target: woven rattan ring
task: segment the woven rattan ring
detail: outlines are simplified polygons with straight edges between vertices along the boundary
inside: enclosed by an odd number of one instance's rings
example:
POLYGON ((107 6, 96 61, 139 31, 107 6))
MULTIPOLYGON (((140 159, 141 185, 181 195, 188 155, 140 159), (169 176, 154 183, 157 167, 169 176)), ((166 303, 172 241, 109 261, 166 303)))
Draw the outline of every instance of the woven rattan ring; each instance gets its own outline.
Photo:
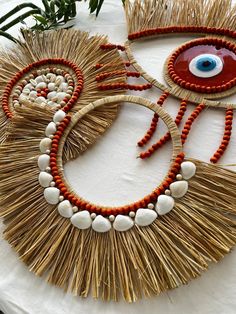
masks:
MULTIPOLYGON (((50 165, 52 180, 56 187, 46 187, 44 193, 46 200, 50 202, 51 192, 61 196, 60 200, 67 204, 68 211, 65 215, 71 218, 72 224, 82 212, 76 213, 79 207, 82 211, 86 211, 86 215, 92 215, 95 219, 95 215, 99 215, 100 219, 105 219, 108 230, 102 228, 101 231, 108 231, 111 226, 111 222, 119 215, 123 215, 128 216, 131 227, 134 225, 134 221, 130 217, 135 215, 135 214, 140 208, 145 209, 151 214, 152 218, 149 222, 149 225, 157 216, 156 212, 153 210, 154 206, 153 202, 156 202, 159 195, 164 194, 169 187, 169 185, 174 183, 176 176, 180 170, 181 163, 183 162, 184 157, 180 135, 177 126, 169 115, 158 105, 140 97, 124 95, 120 96, 112 96, 94 102, 85 107, 73 116, 68 115, 64 117, 58 126, 57 131, 51 141, 50 160, 50 165), (116 102, 125 102, 123 101, 129 102, 134 104, 138 104, 150 109, 156 113, 161 117, 168 128, 173 142, 173 149, 171 166, 163 182, 153 191, 142 199, 134 203, 120 207, 105 207, 92 204, 78 196, 72 189, 65 178, 63 170, 63 162, 62 158, 64 145, 65 145, 67 138, 72 130, 86 114, 99 107, 104 106, 112 105, 116 102)), ((61 205, 58 201, 59 212, 63 215, 64 207, 62 212, 60 209, 61 205)), ((99 230, 94 223, 94 230, 99 231, 99 230)), ((47 138, 44 138, 41 143, 47 142, 47 138)), ((120 227, 115 225, 115 227, 120 231, 120 227)), ((184 189, 185 191, 186 184, 184 184, 184 189)), ((96 217, 95 222, 98 217, 96 217)))

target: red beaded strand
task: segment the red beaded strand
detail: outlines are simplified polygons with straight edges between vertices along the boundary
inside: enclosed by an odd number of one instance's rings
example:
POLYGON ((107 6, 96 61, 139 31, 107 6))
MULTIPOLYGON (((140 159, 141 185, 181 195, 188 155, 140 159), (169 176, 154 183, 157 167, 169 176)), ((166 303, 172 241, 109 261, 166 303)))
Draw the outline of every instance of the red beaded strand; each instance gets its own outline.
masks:
MULTIPOLYGON (((171 136, 170 137, 170 132, 167 132, 159 141, 154 144, 145 152, 140 153, 139 156, 141 159, 145 159, 149 157, 156 151, 161 147, 168 141, 170 140, 171 136)), ((180 124, 185 113, 187 108, 187 102, 186 100, 182 100, 180 106, 180 108, 176 117, 175 120, 176 125, 178 125, 180 124)))
POLYGON ((199 104, 194 110, 191 114, 190 116, 185 123, 184 127, 182 131, 181 137, 182 141, 182 144, 184 144, 187 138, 190 131, 192 125, 195 120, 199 115, 205 107, 205 104, 199 104))
POLYGON ((140 85, 134 85, 125 83, 121 83, 117 82, 119 83, 100 84, 98 86, 99 89, 102 90, 112 90, 121 89, 132 90, 141 91, 146 90, 152 88, 152 84, 149 83, 140 85))
POLYGON ((100 45, 100 48, 103 50, 110 50, 117 49, 121 51, 124 51, 125 49, 125 47, 121 45, 111 44, 104 44, 100 45))
POLYGON ((96 77, 96 81, 98 81, 98 82, 103 80, 109 77, 113 76, 117 76, 121 75, 126 74, 127 77, 134 77, 138 78, 140 77, 140 73, 135 71, 118 70, 116 71, 105 72, 101 74, 98 74, 96 77))
POLYGON ((145 37, 159 35, 173 33, 200 33, 205 34, 205 33, 209 34, 213 34, 227 36, 232 38, 236 38, 236 31, 231 30, 222 28, 209 27, 205 26, 169 26, 167 27, 162 27, 147 29, 142 31, 129 34, 128 37, 129 40, 134 40, 139 39, 145 37))
POLYGON ((225 122, 225 126, 223 138, 219 147, 215 153, 213 155, 210 160, 213 163, 217 163, 224 153, 230 141, 231 135, 232 126, 233 118, 233 110, 232 108, 228 108, 227 110, 226 108, 225 122))
MULTIPOLYGON (((138 141, 137 145, 140 147, 143 147, 152 137, 155 132, 159 118, 158 114, 156 113, 154 113, 151 124, 148 130, 145 135, 142 139, 138 141)), ((167 98, 169 95, 169 93, 168 92, 164 92, 160 97, 157 103, 160 106, 162 106, 164 102, 167 98)))

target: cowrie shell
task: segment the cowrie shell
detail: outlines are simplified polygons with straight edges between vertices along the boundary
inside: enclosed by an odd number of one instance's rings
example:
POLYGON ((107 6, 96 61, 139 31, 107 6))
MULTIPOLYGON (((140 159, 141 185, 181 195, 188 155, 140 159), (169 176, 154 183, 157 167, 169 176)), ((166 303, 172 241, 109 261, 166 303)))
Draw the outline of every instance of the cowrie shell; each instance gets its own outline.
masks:
POLYGON ((188 188, 188 182, 183 180, 181 181, 177 181, 170 184, 170 186, 171 196, 175 198, 180 198, 184 196, 187 192, 188 188))
POLYGON ((103 215, 99 215, 93 220, 92 224, 92 228, 94 231, 102 233, 107 232, 111 229, 111 222, 107 219, 102 216, 103 215))
POLYGON ((157 217, 157 213, 153 210, 145 208, 139 208, 136 213, 135 218, 135 223, 139 226, 147 226, 151 224, 157 217))
POLYGON ((86 229, 90 227, 92 223, 92 220, 89 212, 85 210, 83 211, 81 211, 75 214, 71 217, 71 221, 73 225, 79 229, 86 229))
POLYGON ((164 215, 171 211, 173 208, 175 203, 174 200, 171 196, 164 195, 160 195, 157 200, 155 207, 156 210, 159 215, 164 215))
POLYGON ((193 162, 187 161, 181 163, 181 171, 182 177, 186 180, 190 179, 191 178, 195 175, 196 171, 196 166, 193 162))
POLYGON ((129 216, 121 215, 117 215, 115 219, 113 224, 113 228, 118 231, 126 231, 133 227, 134 223, 134 222, 129 216))

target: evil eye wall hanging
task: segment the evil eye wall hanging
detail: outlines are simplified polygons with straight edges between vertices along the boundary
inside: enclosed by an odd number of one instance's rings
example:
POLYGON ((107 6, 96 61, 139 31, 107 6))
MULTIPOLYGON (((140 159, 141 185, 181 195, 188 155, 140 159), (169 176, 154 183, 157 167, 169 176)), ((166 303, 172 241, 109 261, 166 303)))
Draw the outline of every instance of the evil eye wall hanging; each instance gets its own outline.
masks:
MULTIPOLYGON (((235 9, 230 0, 210 1, 177 0, 173 1, 140 0, 132 1, 127 0, 125 6, 128 31, 128 39, 123 48, 128 59, 128 67, 132 66, 140 77, 150 83, 152 87, 156 87, 163 92, 157 103, 162 106, 170 95, 180 100, 179 109, 175 119, 177 126, 182 122, 188 103, 195 103, 196 107, 187 120, 183 127, 181 137, 184 144, 195 120, 206 107, 217 108, 222 108, 225 114, 225 126, 222 136, 221 141, 210 159, 211 163, 216 163, 223 155, 230 141, 233 118, 233 111, 235 105, 224 100, 225 97, 235 94, 236 90, 236 20, 235 9), (133 43, 155 38, 157 46, 159 38, 176 36, 182 34, 191 34, 199 38, 184 43, 167 57, 163 69, 163 74, 166 84, 162 83, 144 70, 136 60, 133 53, 133 43)), ((170 134, 166 133, 163 137, 140 154, 140 158, 146 158, 150 156, 170 139, 170 134)), ((137 142, 141 148, 146 145, 152 137, 157 127, 158 116, 154 115, 150 127, 144 136, 137 142)))

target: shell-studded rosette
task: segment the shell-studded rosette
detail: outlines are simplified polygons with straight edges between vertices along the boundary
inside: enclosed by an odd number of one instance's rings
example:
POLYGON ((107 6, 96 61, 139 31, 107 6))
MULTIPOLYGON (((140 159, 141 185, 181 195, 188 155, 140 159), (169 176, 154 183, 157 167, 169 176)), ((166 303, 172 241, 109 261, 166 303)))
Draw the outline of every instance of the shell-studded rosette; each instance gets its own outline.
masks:
MULTIPOLYGON (((2 65, 0 76, 0 90, 1 94, 0 119, 1 128, 0 133, 0 143, 4 142, 6 138, 6 126, 10 123, 12 118, 17 112, 17 108, 23 108, 28 104, 35 104, 44 108, 46 107, 52 110, 51 118, 55 111, 60 109, 66 112, 76 112, 91 102, 104 97, 123 93, 122 87, 115 90, 104 90, 100 89, 99 84, 96 80, 97 76, 103 76, 104 72, 111 71, 116 71, 118 74, 103 78, 104 84, 116 84, 118 81, 122 86, 126 81, 125 67, 119 52, 115 49, 108 51, 101 50, 100 46, 108 43, 106 36, 90 36, 88 33, 73 29, 65 30, 61 29, 59 30, 54 30, 34 35, 31 31, 26 30, 22 31, 24 39, 7 50, 0 52, 0 61, 2 65), (96 67, 98 63, 107 65, 105 69, 96 67)), ((67 144, 68 150, 66 160, 74 158, 96 140, 96 138, 106 130, 111 124, 117 113, 117 105, 112 106, 106 112, 101 108, 87 116, 84 122, 82 119, 79 131, 76 127, 71 134, 67 144), (80 140, 74 146, 75 138, 80 140)))

